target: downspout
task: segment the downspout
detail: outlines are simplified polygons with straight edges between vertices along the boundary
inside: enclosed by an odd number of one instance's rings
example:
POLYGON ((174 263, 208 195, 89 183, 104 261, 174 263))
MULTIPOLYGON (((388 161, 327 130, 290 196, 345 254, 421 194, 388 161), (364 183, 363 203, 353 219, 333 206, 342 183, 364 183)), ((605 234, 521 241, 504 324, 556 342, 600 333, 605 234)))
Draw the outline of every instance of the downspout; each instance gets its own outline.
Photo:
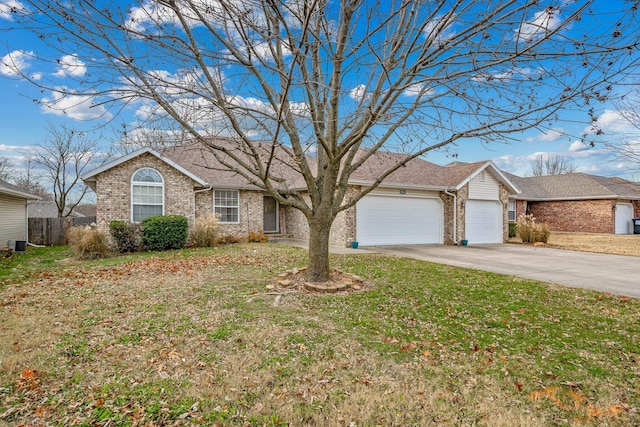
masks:
POLYGON ((452 193, 445 189, 444 194, 454 197, 453 198, 453 215, 454 219, 453 224, 453 229, 454 245, 458 245, 457 236, 457 198, 456 194, 452 193))
POLYGON ((194 213, 194 220, 195 222, 196 210, 196 204, 197 206, 196 198, 196 194, 198 193, 212 190, 212 186, 209 184, 208 183, 207 187, 199 190, 194 190, 194 210, 193 215, 194 213))

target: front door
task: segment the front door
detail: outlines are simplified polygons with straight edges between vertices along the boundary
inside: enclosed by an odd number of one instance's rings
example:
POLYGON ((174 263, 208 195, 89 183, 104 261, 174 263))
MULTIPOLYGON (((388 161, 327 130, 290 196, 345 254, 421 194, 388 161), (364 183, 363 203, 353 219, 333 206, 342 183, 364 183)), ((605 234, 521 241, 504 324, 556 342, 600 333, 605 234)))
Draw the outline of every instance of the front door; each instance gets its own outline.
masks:
POLYGON ((264 220, 263 227, 264 232, 278 232, 278 203, 273 197, 269 196, 264 196, 263 201, 264 220))

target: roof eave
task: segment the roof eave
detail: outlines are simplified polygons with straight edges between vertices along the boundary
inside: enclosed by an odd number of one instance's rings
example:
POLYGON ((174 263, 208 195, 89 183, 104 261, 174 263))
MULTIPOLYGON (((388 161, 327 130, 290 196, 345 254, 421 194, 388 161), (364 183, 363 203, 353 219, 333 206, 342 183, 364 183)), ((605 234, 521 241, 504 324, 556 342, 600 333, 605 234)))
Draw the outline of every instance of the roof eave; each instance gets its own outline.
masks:
POLYGON ((146 153, 148 153, 156 157, 195 181, 202 186, 209 186, 210 184, 170 159, 151 148, 143 148, 130 153, 115 160, 92 170, 81 176, 81 179, 91 188, 95 191, 95 176, 134 158, 146 153))

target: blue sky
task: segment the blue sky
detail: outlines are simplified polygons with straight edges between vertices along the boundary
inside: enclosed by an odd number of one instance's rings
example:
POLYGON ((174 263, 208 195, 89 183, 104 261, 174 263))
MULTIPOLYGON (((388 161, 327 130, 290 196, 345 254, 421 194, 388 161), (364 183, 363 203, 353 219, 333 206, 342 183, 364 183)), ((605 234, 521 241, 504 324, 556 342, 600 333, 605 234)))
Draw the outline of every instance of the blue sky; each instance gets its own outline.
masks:
MULTIPOLYGON (((73 56, 73 52, 60 54, 56 63, 40 64, 33 58, 44 52, 36 37, 24 31, 4 31, 12 21, 8 8, 19 4, 19 0, 0 0, 0 92, 2 96, 0 106, 0 156, 8 157, 16 168, 23 167, 24 155, 33 149, 34 144, 43 140, 46 134, 46 127, 62 125, 83 130, 92 129, 114 117, 101 107, 91 107, 89 100, 79 98, 67 100, 57 109, 50 109, 45 105, 55 97, 52 93, 42 91, 31 83, 18 77, 15 72, 16 65, 37 81, 44 76, 61 85, 70 85, 73 78, 88 72, 86 65, 73 56), (20 55, 14 50, 20 45, 20 55)), ((443 153, 431 153, 426 156, 427 160, 442 164, 455 160, 466 162, 491 160, 499 167, 509 172, 524 175, 529 172, 532 160, 539 155, 560 155, 577 167, 577 171, 599 175, 638 178, 640 174, 640 165, 631 161, 625 161, 601 144, 591 147, 580 142, 579 138, 590 126, 584 122, 585 115, 566 110, 558 120, 548 124, 546 130, 535 129, 514 135, 509 143, 484 143, 474 140, 466 140, 450 149, 458 156, 454 159, 443 153)), ((628 140, 630 134, 636 131, 611 104, 597 105, 600 127, 605 133, 607 141, 628 140)), ((112 123, 134 121, 140 111, 126 111, 112 123)), ((105 145, 110 143, 112 134, 106 127, 102 132, 105 136, 105 145)))

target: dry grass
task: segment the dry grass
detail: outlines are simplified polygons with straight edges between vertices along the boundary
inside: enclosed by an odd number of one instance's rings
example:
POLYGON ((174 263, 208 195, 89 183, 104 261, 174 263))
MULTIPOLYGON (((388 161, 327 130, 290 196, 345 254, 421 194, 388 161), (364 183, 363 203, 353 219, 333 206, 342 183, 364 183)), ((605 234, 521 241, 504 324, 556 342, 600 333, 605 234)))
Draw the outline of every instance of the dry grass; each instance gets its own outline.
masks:
MULTIPOLYGON (((640 235, 622 235, 600 234, 574 233, 551 232, 548 242, 548 246, 563 249, 590 252, 624 255, 635 256, 640 256, 640 235)), ((512 238, 510 242, 518 243, 522 241, 518 238, 512 238)))
POLYGON ((484 426, 629 425, 640 423, 638 403, 640 370, 638 348, 640 304, 628 299, 542 285, 520 279, 384 256, 335 256, 333 265, 371 279, 369 289, 340 296, 289 292, 277 295, 264 289, 279 271, 305 265, 304 251, 277 245, 247 245, 152 255, 144 254, 91 263, 73 262, 48 266, 25 281, 7 279, 0 292, 0 425, 194 425, 267 426, 290 425, 341 426, 480 425, 484 426))

